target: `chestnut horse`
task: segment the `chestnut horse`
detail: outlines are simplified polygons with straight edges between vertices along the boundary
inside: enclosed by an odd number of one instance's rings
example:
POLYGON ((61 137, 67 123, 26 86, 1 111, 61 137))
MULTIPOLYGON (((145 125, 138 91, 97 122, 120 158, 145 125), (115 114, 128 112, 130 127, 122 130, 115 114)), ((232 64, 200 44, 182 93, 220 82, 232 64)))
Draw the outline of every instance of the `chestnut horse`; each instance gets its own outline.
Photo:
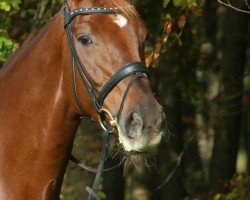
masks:
MULTIPOLYGON (((160 128, 163 117, 162 107, 157 102, 150 88, 145 70, 142 66, 143 58, 143 46, 146 35, 146 29, 135 10, 126 0, 68 0, 63 7, 37 35, 25 43, 22 47, 2 68, 0 74, 0 200, 49 200, 58 199, 66 167, 68 163, 76 130, 80 122, 80 116, 84 115, 97 120, 99 115, 111 115, 110 118, 118 118, 118 110, 120 115, 117 123, 119 141, 127 152, 149 152, 159 144, 162 135, 160 128)), ((102 124, 108 126, 107 119, 103 119, 102 124)))

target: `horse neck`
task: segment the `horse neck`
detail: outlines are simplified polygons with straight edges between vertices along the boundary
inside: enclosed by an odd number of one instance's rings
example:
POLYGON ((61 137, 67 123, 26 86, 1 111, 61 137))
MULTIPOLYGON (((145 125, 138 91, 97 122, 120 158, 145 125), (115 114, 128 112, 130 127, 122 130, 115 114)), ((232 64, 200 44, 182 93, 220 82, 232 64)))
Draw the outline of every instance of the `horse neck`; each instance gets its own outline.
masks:
MULTIPOLYGON (((65 35, 63 27, 63 18, 61 13, 52 19, 50 23, 38 33, 38 35, 25 44, 19 51, 3 68, 0 72, 0 111, 0 167, 0 171, 5 172, 4 174, 0 174, 2 181, 6 180, 11 185, 19 175, 24 185, 31 183, 42 191, 33 191, 36 195, 40 192, 44 194, 47 190, 54 194, 59 190, 68 160, 68 156, 72 147, 75 131, 79 122, 68 100, 67 88, 69 88, 71 83, 65 83, 66 76, 63 70, 63 57, 62 53, 65 45, 65 35), (16 171, 14 178, 12 178, 11 171, 16 171), (40 174, 36 172, 43 172, 40 174), (47 187, 53 187, 52 189, 47 187)), ((29 186, 31 192, 33 186, 29 186)), ((69 57, 65 62, 69 62, 69 57)))

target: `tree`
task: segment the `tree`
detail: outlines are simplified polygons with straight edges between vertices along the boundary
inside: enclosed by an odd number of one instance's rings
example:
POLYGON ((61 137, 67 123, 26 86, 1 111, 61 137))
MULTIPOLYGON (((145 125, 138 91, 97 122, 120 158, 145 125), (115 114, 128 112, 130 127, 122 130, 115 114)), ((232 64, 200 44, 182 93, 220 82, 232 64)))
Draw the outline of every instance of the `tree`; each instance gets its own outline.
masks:
POLYGON ((18 48, 18 43, 11 39, 8 33, 7 29, 11 26, 10 17, 12 15, 19 9, 19 4, 22 2, 19 0, 8 0, 4 1, 1 1, 0 4, 0 10, 4 11, 2 12, 0 12, 0 62, 2 62, 6 60, 10 55, 12 53, 18 48))
POLYGON ((229 9, 225 9, 221 17, 221 28, 222 36, 220 41, 222 54, 221 65, 221 88, 222 92, 219 103, 218 118, 217 117, 216 132, 214 142, 215 142, 214 146, 213 157, 211 165, 211 181, 214 185, 218 180, 229 179, 236 173, 236 161, 239 148, 239 140, 241 132, 242 106, 243 84, 244 73, 246 58, 246 54, 247 42, 245 36, 247 34, 249 17, 246 15, 229 9))

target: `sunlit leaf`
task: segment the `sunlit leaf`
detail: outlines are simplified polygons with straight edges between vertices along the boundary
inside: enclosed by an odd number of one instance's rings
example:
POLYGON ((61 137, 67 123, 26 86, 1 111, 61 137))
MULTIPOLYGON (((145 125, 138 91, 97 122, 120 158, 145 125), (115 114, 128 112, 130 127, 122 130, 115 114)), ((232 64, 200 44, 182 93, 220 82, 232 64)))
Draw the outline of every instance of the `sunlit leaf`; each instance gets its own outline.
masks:
POLYGON ((173 0, 173 2, 174 6, 178 7, 181 6, 182 2, 182 0, 173 0))
POLYGON ((5 10, 3 11, 9 12, 11 8, 10 4, 9 4, 6 2, 0 2, 0 9, 5 10))
POLYGON ((163 3, 163 7, 166 8, 170 2, 170 0, 164 0, 163 3))
POLYGON ((222 196, 221 194, 217 194, 215 195, 213 200, 221 200, 222 196))
POLYGON ((187 4, 189 8, 195 6, 197 6, 197 4, 196 0, 187 0, 187 4))
POLYGON ((17 9, 19 5, 21 2, 21 0, 7 0, 7 3, 13 7, 13 8, 17 9))
POLYGON ((168 20, 171 20, 172 18, 172 16, 168 13, 167 13, 165 18, 168 20))
POLYGON ((172 31, 173 25, 171 21, 166 21, 165 26, 165 30, 167 33, 171 33, 172 31))
POLYGON ((11 54, 18 48, 18 44, 15 43, 10 39, 5 36, 0 36, 0 61, 5 61, 9 56, 11 54))

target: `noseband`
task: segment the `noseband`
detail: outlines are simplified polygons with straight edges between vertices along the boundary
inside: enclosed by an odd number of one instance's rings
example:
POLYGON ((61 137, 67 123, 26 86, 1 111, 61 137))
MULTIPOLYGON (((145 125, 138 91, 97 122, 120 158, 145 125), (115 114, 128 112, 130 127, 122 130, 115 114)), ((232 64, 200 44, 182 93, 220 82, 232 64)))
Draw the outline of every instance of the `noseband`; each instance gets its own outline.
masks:
POLYGON ((91 190, 88 186, 86 189, 90 194, 89 199, 99 199, 97 194, 97 190, 100 178, 104 167, 104 163, 106 159, 108 151, 110 140, 110 135, 115 129, 118 125, 119 120, 124 104, 127 95, 135 80, 139 78, 146 77, 142 75, 147 73, 147 68, 140 62, 130 62, 126 64, 109 79, 106 83, 101 90, 98 90, 85 68, 81 61, 76 49, 70 24, 72 20, 76 17, 80 15, 98 15, 117 14, 122 12, 119 8, 107 7, 102 7, 80 8, 70 11, 68 5, 67 0, 64 3, 64 27, 66 31, 71 52, 72 58, 72 77, 74 89, 74 93, 78 106, 82 113, 83 113, 82 105, 78 94, 76 81, 75 68, 76 67, 84 84, 90 98, 91 102, 97 113, 99 117, 100 124, 104 130, 103 139, 103 148, 100 162, 98 168, 94 183, 91 190), (130 80, 122 98, 121 103, 115 118, 113 117, 107 109, 103 108, 103 104, 105 99, 112 90, 121 81, 128 76, 132 76, 130 80), (107 116, 110 119, 107 122, 107 116))

